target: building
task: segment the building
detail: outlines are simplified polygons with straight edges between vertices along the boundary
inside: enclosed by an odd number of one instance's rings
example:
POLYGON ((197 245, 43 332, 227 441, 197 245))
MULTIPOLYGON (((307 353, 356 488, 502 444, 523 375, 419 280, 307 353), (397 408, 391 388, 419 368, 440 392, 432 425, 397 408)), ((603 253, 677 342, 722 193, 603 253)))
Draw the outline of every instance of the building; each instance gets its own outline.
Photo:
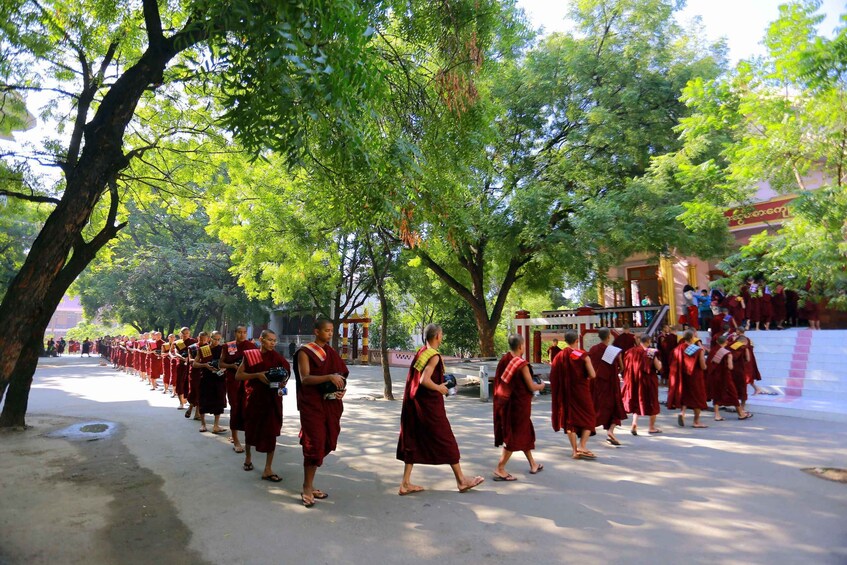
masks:
POLYGON ((74 327, 83 320, 83 310, 78 297, 71 298, 65 294, 62 299, 52 317, 46 331, 46 335, 51 335, 57 338, 65 336, 68 330, 74 327))

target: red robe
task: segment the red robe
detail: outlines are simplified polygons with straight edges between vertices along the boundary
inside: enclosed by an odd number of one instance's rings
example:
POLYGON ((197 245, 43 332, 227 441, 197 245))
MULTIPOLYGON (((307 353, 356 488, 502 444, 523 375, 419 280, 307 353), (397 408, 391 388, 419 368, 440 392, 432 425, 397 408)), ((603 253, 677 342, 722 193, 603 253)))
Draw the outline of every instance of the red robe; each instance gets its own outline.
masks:
MULTIPOLYGON (((235 379, 236 369, 226 369, 226 392, 230 407, 230 428, 234 430, 244 431, 244 423, 245 381, 240 381, 235 379)), ((246 339, 240 342, 228 342, 223 349, 221 356, 221 360, 226 363, 234 364, 243 359, 244 355, 244 351, 258 348, 252 341, 246 339)))
POLYGON ((670 333, 661 332, 658 338, 658 348, 660 355, 660 360, 662 364, 662 370, 663 378, 667 379, 671 360, 674 350, 678 344, 679 340, 678 335, 672 332, 670 333))
POLYGON ((613 341, 612 345, 621 349, 622 349, 622 354, 624 354, 630 349, 636 346, 636 340, 635 335, 631 333, 626 332, 618 335, 613 341))
POLYGON ((164 341, 160 339, 154 341, 151 343, 150 364, 150 375, 153 380, 157 379, 163 374, 163 368, 162 359, 160 355, 163 347, 164 341))
POLYGON ((725 348, 717 348, 714 353, 710 355, 707 371, 708 379, 711 384, 710 388, 712 400, 716 406, 738 406, 738 394, 733 379, 732 372, 729 368, 728 364, 732 354, 725 348), (727 352, 716 362, 718 356, 717 353, 722 350, 727 352))
POLYGON ((730 347, 731 353, 733 357, 733 368, 732 373, 734 384, 736 389, 738 402, 746 402, 747 398, 747 385, 746 374, 750 371, 749 367, 750 363, 746 358, 745 353, 749 350, 746 344, 734 349, 730 347))
POLYGON ((548 350, 549 362, 552 363, 552 362, 561 350, 562 349, 557 346, 551 346, 548 350))
MULTIPOLYGON (((416 353, 409 368, 401 411, 401 423, 396 458, 408 464, 425 464, 434 465, 459 463, 460 455, 457 443, 446 415, 444 397, 438 392, 419 385, 424 368, 418 362, 422 355, 430 355, 428 346, 423 346, 416 353)), ((436 351, 438 361, 432 375, 432 382, 439 385, 444 383, 444 366, 440 356, 436 351)))
POLYGON ((631 349, 624 355, 624 376, 623 399, 624 405, 628 413, 639 415, 656 415, 660 413, 660 406, 658 396, 658 380, 653 360, 648 354, 646 349, 640 346, 631 349))
MULTIPOLYGON (((177 345, 177 354, 176 388, 176 392, 178 395, 187 396, 189 392, 188 371, 187 359, 178 354, 185 349, 179 350, 177 345)), ((189 338, 184 341, 184 348, 189 347, 197 343, 196 338, 189 338)))
POLYGON ((618 354, 611 365, 601 360, 608 346, 603 343, 592 346, 588 353, 597 376, 592 382, 592 394, 596 418, 595 422, 597 426, 602 426, 608 430, 614 425, 618 425, 628 417, 622 401, 620 379, 618 375, 621 370, 621 361, 623 353, 618 354))
POLYGON ((349 374, 345 363, 334 349, 328 345, 321 348, 315 344, 309 344, 300 348, 294 358, 294 370, 297 386, 297 403, 301 420, 300 442, 303 452, 305 466, 321 466, 326 455, 335 450, 340 432, 340 421, 343 411, 343 401, 338 399, 324 399, 317 386, 305 386, 301 384, 298 365, 299 351, 305 352, 309 362, 309 374, 316 376, 339 374, 346 378, 349 374), (311 347, 324 351, 322 355, 311 347))
POLYGON ((682 342, 675 348, 671 361, 667 407, 669 409, 675 409, 685 407, 703 410, 707 408, 706 399, 707 395, 706 391, 705 374, 700 364, 704 351, 700 349, 692 355, 686 355, 685 350, 690 345, 686 342, 682 342))
POLYGON ((531 366, 524 360, 507 352, 499 362, 495 373, 494 384, 493 409, 495 446, 503 445, 510 451, 527 451, 535 448, 535 433, 531 418, 531 413, 533 393, 526 384, 522 371, 523 367, 527 366, 532 374, 531 366))
MULTIPOLYGON (((199 387, 199 410, 201 414, 209 414, 218 415, 222 414, 226 406, 226 387, 225 376, 219 375, 215 372, 205 368, 200 369, 201 375, 199 387)), ((207 363, 215 359, 220 358, 223 347, 222 344, 214 347, 210 347, 209 355, 203 355, 203 347, 200 351, 196 360, 201 363, 207 363)))
POLYGON ((568 433, 575 433, 580 434, 584 430, 591 430, 591 435, 595 435, 596 417, 591 390, 590 379, 588 375, 586 361, 589 357, 585 351, 566 347, 555 359, 551 366, 550 377, 553 415, 552 422, 554 431, 561 429, 568 433))
MULTIPOLYGON (((245 381, 245 400, 244 413, 245 443, 254 447, 257 452, 267 453, 275 451, 276 445, 276 438, 280 435, 283 422, 282 399, 277 388, 273 388, 257 379, 252 379, 245 381)), ((273 368, 283 367, 290 372, 290 365, 277 351, 256 351, 245 357, 245 372, 250 373, 256 373, 265 372, 273 368)))
POLYGON ((192 360, 198 356, 198 344, 194 344, 190 349, 187 367, 187 399, 190 405, 197 406, 199 405, 200 395, 200 381, 203 370, 193 367, 192 360))
POLYGON ((172 370, 173 366, 172 359, 169 355, 171 346, 169 342, 164 342, 162 346, 162 357, 160 361, 162 363, 163 375, 163 381, 166 388, 172 383, 172 370))
POLYGON ((772 313, 771 322, 777 325, 781 326, 787 317, 786 304, 786 297, 784 289, 783 291, 775 292, 772 297, 772 313))

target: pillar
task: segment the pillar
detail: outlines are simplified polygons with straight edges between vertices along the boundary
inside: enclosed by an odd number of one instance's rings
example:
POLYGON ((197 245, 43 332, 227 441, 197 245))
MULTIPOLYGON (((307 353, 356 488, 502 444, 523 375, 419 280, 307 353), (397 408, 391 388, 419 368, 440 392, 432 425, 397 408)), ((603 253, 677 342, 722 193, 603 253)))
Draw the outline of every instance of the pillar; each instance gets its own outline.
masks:
POLYGON ((517 329, 518 335, 524 338, 525 347, 524 348, 524 356, 527 361, 530 361, 529 350, 529 326, 519 321, 522 320, 528 320, 530 316, 530 312, 526 310, 518 310, 515 316, 517 329))
MULTIPOLYGON (((368 318, 368 312, 365 308, 364 315, 364 321, 362 325, 362 348, 360 360, 362 364, 369 364, 369 332, 370 318, 368 318)), ((382 338, 385 339, 387 335, 382 338)))
POLYGON ((533 332, 533 347, 532 362, 537 363, 541 363, 542 352, 541 351, 542 347, 541 346, 541 330, 537 330, 533 332))
POLYGON ((659 262, 659 273, 661 284, 662 303, 669 305, 669 322, 675 326, 679 313, 676 308, 675 299, 675 294, 673 270, 673 264, 670 258, 664 257, 660 257, 659 262))
POLYGON ((349 323, 345 322, 342 325, 342 353, 341 357, 346 361, 350 361, 349 355, 348 340, 349 323))

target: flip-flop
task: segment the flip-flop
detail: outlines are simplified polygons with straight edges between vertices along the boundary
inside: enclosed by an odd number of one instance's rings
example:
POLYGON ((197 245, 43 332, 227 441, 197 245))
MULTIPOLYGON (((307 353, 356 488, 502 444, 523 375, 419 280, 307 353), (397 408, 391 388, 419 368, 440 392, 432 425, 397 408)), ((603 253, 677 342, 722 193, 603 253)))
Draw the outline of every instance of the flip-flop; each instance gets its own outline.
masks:
POLYGON ((593 460, 593 459, 597 459, 597 457, 593 452, 587 451, 580 451, 578 452, 582 457, 583 458, 593 460))
POLYGON ((322 491, 321 491, 317 489, 313 489, 313 491, 312 495, 314 499, 321 500, 328 498, 330 496, 322 491))
POLYGON ((191 413, 192 415, 191 409, 187 409, 185 413, 184 412, 184 417, 187 419, 191 418, 191 413))
POLYGON ((536 469, 535 471, 530 470, 529 473, 532 474, 536 474, 542 471, 543 471, 544 467, 543 464, 539 464, 536 469))
POLYGON ((497 474, 493 475, 493 480, 496 482, 510 482, 515 481, 518 479, 517 478, 510 474, 508 474, 504 477, 505 476, 495 475, 497 474))
POLYGON ((261 480, 273 482, 281 482, 283 479, 276 474, 272 474, 270 475, 261 477, 261 480))
POLYGON ((714 418, 715 421, 725 421, 725 418, 714 418))
POLYGON ((660 434, 664 432, 660 429, 656 429, 658 430, 650 431, 648 429, 648 434, 660 434))
POLYGON ((471 484, 459 489, 459 493, 464 493, 478 486, 484 482, 484 478, 480 476, 475 476, 472 480, 471 484))
POLYGON ((302 493, 301 494, 301 500, 304 507, 309 508, 313 507, 315 504, 314 498, 313 497, 311 501, 307 501, 306 495, 302 493))
POLYGON ((752 418, 754 414, 749 412, 744 416, 746 417, 739 417, 738 420, 744 420, 752 418))
POLYGON ((239 446, 238 447, 234 446, 232 448, 234 452, 239 454, 244 452, 245 451, 243 447, 239 446))
POLYGON ((684 416, 680 414, 677 418, 677 422, 679 427, 685 427, 684 418, 684 416))
POLYGON ((220 429, 222 430, 214 431, 213 429, 212 433, 215 434, 220 434, 225 433, 229 430, 225 429, 220 429))
POLYGON ((401 496, 405 496, 417 493, 422 492, 425 490, 423 487, 416 487, 418 488, 413 488, 403 491, 405 490, 399 489, 398 491, 398 495, 401 496))
POLYGON ((621 442, 614 438, 612 438, 607 436, 606 441, 608 443, 614 446, 621 446, 621 442))
POLYGON ((207 433, 208 431, 208 430, 204 428, 197 430, 201 433, 207 433))
POLYGON ((243 470, 246 471, 251 471, 255 468, 254 467, 252 463, 244 463, 243 466, 243 470))
POLYGON ((631 434, 634 436, 638 436, 638 433, 636 429, 632 428, 631 429, 631 434))
POLYGON ((696 424, 691 427, 698 429, 704 429, 709 427, 710 426, 699 424, 701 425, 699 425, 696 424))

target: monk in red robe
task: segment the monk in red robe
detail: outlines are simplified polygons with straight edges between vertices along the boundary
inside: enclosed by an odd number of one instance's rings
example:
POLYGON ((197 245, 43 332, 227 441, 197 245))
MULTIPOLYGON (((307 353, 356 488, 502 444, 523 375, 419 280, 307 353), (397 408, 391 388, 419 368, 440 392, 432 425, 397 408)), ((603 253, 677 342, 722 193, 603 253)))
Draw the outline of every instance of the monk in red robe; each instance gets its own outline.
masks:
POLYGON ((785 329, 783 325, 787 317, 786 308, 786 298, 785 289, 782 284, 777 284, 772 297, 772 310, 771 323, 779 330, 785 329))
POLYGON ((754 395, 759 394, 767 394, 755 383, 762 380, 761 374, 758 367, 752 340, 746 337, 744 329, 738 329, 730 338, 728 344, 734 356, 734 363, 735 367, 734 372, 737 376, 736 386, 740 386, 743 379, 743 398, 744 404, 746 407, 747 391, 747 386, 752 386, 754 390, 754 395))
POLYGON ((678 335, 674 332, 669 324, 665 324, 658 336, 657 343, 661 362, 663 369, 661 373, 662 377, 662 384, 668 386, 668 369, 670 366, 670 360, 674 350, 678 344, 678 335))
POLYGON ((263 330, 261 334, 261 349, 244 350, 244 359, 236 373, 236 379, 245 382, 245 401, 244 412, 246 453, 243 469, 249 471, 253 470, 251 447, 266 455, 265 467, 260 479, 278 483, 283 479, 273 471, 272 466, 276 445, 276 439, 280 434, 283 421, 282 398, 286 392, 287 378, 280 381, 268 379, 268 372, 274 369, 283 369, 290 375, 290 366, 286 359, 274 349, 278 338, 272 330, 263 330))
POLYGON ((157 380, 163 373, 163 366, 161 354, 164 343, 161 332, 153 332, 152 337, 150 356, 150 372, 151 390, 158 390, 157 380))
POLYGON ((681 428, 685 426, 685 410, 690 407, 694 413, 693 428, 704 428, 709 427, 701 423, 700 418, 701 410, 708 410, 705 376, 706 365, 704 348, 700 345, 696 333, 690 329, 683 333, 683 341, 674 349, 669 373, 670 377, 667 402, 668 409, 681 409, 676 421, 681 428))
POLYGON ((198 354, 193 361, 193 366, 201 370, 198 411, 201 422, 200 432, 207 432, 205 414, 211 414, 215 417, 212 433, 219 434, 228 431, 220 426, 220 417, 226 406, 226 381, 222 370, 212 364, 215 360, 219 361, 223 347, 221 343, 222 336, 217 330, 211 333, 209 344, 199 348, 198 354))
POLYGON ((297 386, 297 402, 301 421, 300 440, 303 453, 304 479, 301 500, 305 507, 312 507, 316 501, 327 498, 328 494, 314 487, 314 480, 317 470, 323 463, 325 457, 336 448, 341 429, 340 422, 343 411, 343 400, 346 390, 346 382, 349 372, 343 360, 329 344, 335 331, 331 320, 318 319, 314 326, 315 340, 297 350, 294 360, 294 370, 297 386))
POLYGON ((163 372, 163 381, 164 387, 163 394, 169 393, 174 385, 173 380, 173 365, 171 355, 171 351, 175 338, 175 334, 169 334, 166 341, 162 344, 161 354, 160 356, 163 372))
POLYGON ((404 472, 398 495, 403 496, 423 491, 424 487, 411 483, 411 476, 414 464, 439 465, 449 464, 455 476, 459 492, 465 492, 484 482, 483 477, 466 478, 459 463, 460 455, 457 443, 446 415, 444 399, 449 390, 444 381, 444 364, 437 350, 443 339, 442 327, 430 323, 423 332, 427 343, 417 351, 409 368, 401 412, 401 425, 396 458, 404 462, 404 472))
POLYGON ((588 354, 576 346, 578 338, 576 332, 570 331, 565 334, 566 346, 556 358, 551 366, 550 378, 552 402, 552 423, 554 431, 564 429, 572 446, 572 459, 596 459, 596 455, 587 448, 588 437, 595 434, 596 420, 590 382, 596 375, 588 354))
POLYGON ((237 453, 243 453, 244 449, 239 438, 238 431, 244 431, 244 412, 245 382, 235 379, 236 372, 244 357, 244 351, 258 348, 252 341, 247 339, 247 327, 243 325, 238 325, 235 331, 235 340, 226 344, 222 352, 219 366, 226 370, 226 382, 227 396, 230 407, 230 419, 231 441, 233 445, 233 451, 237 453))
POLYGON ((621 392, 620 376, 623 372, 622 352, 617 352, 611 359, 603 360, 611 343, 611 331, 607 328, 601 328, 598 332, 598 336, 601 342, 593 346, 588 352, 596 376, 592 383, 592 392, 597 426, 603 426, 607 431, 607 443, 616 446, 622 445, 614 434, 615 427, 621 425, 622 420, 627 419, 627 414, 623 404, 621 392))
POLYGON ((549 363, 552 363, 557 354, 562 350, 559 346, 559 341, 556 337, 552 340, 552 344, 547 351, 548 355, 549 363))
POLYGON ((194 420, 200 421, 199 405, 201 369, 194 366, 193 361, 198 356, 199 348, 209 343, 209 334, 204 331, 198 334, 197 342, 189 347, 189 354, 187 360, 187 393, 188 407, 185 417, 190 418, 193 409, 194 411, 194 420))
POLYGON ((533 380, 532 369, 528 362, 522 358, 524 351, 524 338, 519 335, 511 335, 509 339, 510 351, 501 358, 496 369, 494 381, 493 409, 495 446, 503 446, 502 454, 494 473, 494 481, 513 481, 517 478, 507 472, 505 467, 514 451, 523 451, 530 465, 530 474, 536 474, 543 469, 543 465, 536 463, 531 452, 535 447, 535 433, 531 418, 533 392, 544 390, 545 384, 533 380))
POLYGON ((630 324, 623 324, 622 329, 622 333, 618 334, 613 341, 612 345, 621 349, 623 355, 630 349, 636 346, 637 342, 635 335, 631 331, 630 324))
POLYGON ((627 412, 633 414, 632 435, 637 435, 637 416, 649 416, 649 424, 648 433, 653 434, 663 433, 655 425, 656 417, 660 412, 660 406, 658 396, 658 381, 657 372, 662 370, 662 364, 655 350, 650 350, 649 346, 652 340, 648 335, 642 334, 639 340, 639 346, 631 349, 624 355, 624 372, 623 401, 627 412))
MULTIPOLYGON (((177 358, 177 372, 176 391, 179 401, 179 410, 185 409, 186 398, 188 394, 188 360, 189 348, 198 342, 195 338, 191 337, 191 331, 187 326, 180 329, 180 339, 175 342, 176 350, 174 354, 177 358)), ((184 417, 188 418, 192 417, 189 410, 184 417)))
POLYGON ((731 406, 736 409, 739 419, 748 419, 752 417, 752 413, 747 412, 740 406, 733 378, 733 356, 727 346, 727 337, 722 335, 716 338, 715 346, 709 357, 707 373, 711 384, 711 393, 714 406, 715 421, 724 421, 719 411, 721 406, 731 406))

